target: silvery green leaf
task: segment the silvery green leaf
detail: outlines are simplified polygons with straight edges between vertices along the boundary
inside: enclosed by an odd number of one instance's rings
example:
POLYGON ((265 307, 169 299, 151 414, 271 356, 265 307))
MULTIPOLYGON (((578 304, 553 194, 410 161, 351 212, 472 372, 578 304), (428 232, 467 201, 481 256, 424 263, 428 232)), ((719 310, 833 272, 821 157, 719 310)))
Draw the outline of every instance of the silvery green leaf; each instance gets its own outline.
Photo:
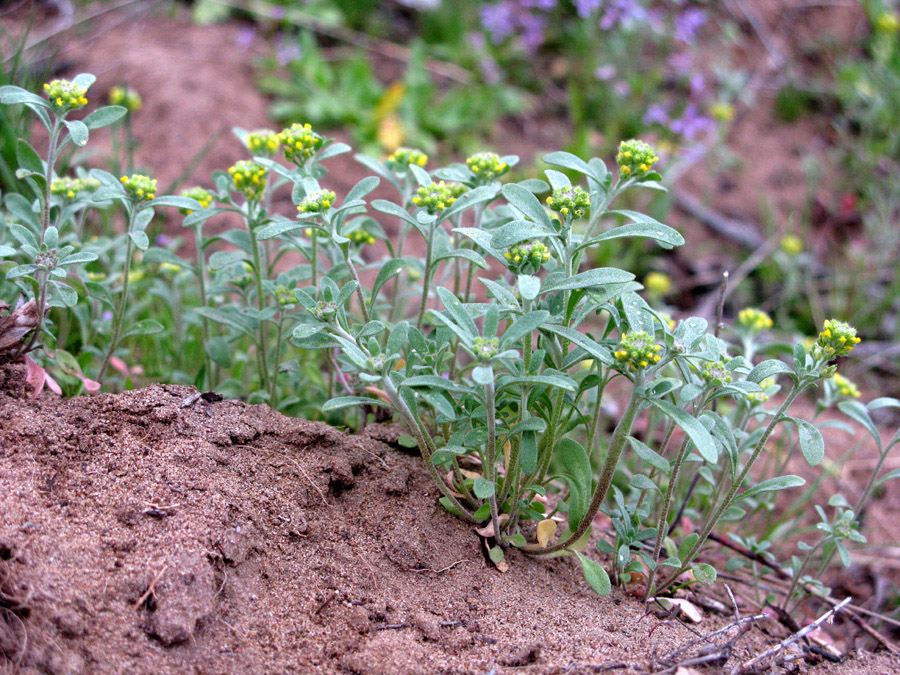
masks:
POLYGON ((443 212, 442 219, 448 219, 475 205, 492 200, 498 195, 498 188, 496 184, 491 185, 481 186, 470 190, 457 199, 452 205, 443 212))
POLYGON ((750 488, 737 497, 736 501, 750 497, 761 493, 779 491, 804 485, 806 483, 805 479, 795 475, 787 475, 766 480, 750 488))
POLYGON ((475 383, 482 386, 490 384, 494 381, 494 376, 493 369, 489 366, 476 366, 472 371, 472 378, 475 383))
POLYGON ((379 178, 374 176, 369 176, 359 181, 347 194, 344 200, 344 205, 360 200, 368 194, 378 186, 380 182, 379 178))
POLYGON ((774 359, 770 359, 762 362, 755 367, 747 376, 747 380, 758 384, 758 383, 767 378, 782 374, 786 374, 795 377, 793 369, 782 361, 774 359))
POLYGON ((20 167, 43 176, 45 169, 44 164, 40 156, 31 146, 28 142, 21 138, 17 138, 15 148, 17 161, 20 167))
POLYGON ((670 417, 690 438, 698 452, 704 459, 712 464, 716 464, 718 457, 718 451, 711 435, 699 420, 680 408, 663 399, 645 399, 646 401, 670 417))
POLYGON ((149 247, 149 239, 146 233, 142 231, 134 231, 128 233, 128 235, 134 244, 139 250, 144 251, 149 247))
POLYGON ((601 566, 578 551, 573 551, 577 557, 581 564, 584 577, 593 590, 601 597, 605 597, 609 595, 611 591, 611 582, 607 573, 601 566))
POLYGON ((571 182, 565 174, 557 171, 548 169, 544 172, 548 179, 553 190, 557 190, 563 188, 567 188, 571 187, 571 182))
POLYGON ((425 187, 431 185, 433 182, 429 173, 424 169, 414 164, 410 164, 408 168, 411 173, 421 187, 425 187))
POLYGON ((64 123, 68 130, 71 139, 74 144, 79 147, 83 147, 88 142, 89 134, 89 130, 85 123, 79 120, 64 120, 64 123))
POLYGON ((346 396, 331 399, 322 406, 322 412, 328 412, 338 410, 349 407, 368 406, 392 407, 382 399, 357 396, 346 396))
POLYGON ((496 249, 504 249, 526 240, 537 239, 541 239, 550 236, 556 236, 556 234, 552 229, 545 227, 539 223, 523 220, 515 220, 506 224, 495 230, 491 240, 492 247, 496 249))
POLYGON ((578 250, 595 245, 603 241, 626 237, 641 237, 656 240, 663 248, 667 249, 685 244, 683 236, 676 230, 670 227, 654 221, 652 222, 643 221, 623 225, 611 229, 578 245, 578 250))
POLYGON ((96 78, 93 74, 87 73, 79 73, 76 77, 72 79, 72 83, 79 87, 87 89, 95 83, 96 78))
POLYGON ((293 328, 292 335, 293 338, 299 340, 307 338, 320 332, 326 327, 325 324, 317 323, 314 324, 310 323, 300 323, 293 328))
POLYGON ((105 106, 94 111, 85 117, 83 121, 88 130, 92 130, 102 128, 113 124, 121 119, 127 114, 127 109, 121 106, 105 106))
POLYGON ((50 109, 50 105, 48 101, 39 96, 19 87, 10 85, 0 87, 0 103, 9 105, 18 104, 28 104, 46 109, 50 109))
POLYGON ((78 300, 77 294, 73 288, 64 282, 54 281, 49 282, 55 290, 59 298, 65 307, 73 307, 77 304, 78 300))
POLYGON ((671 469, 670 462, 664 458, 641 441, 629 435, 628 440, 638 457, 666 475, 669 475, 671 469))
POLYGON ((149 319, 145 319, 129 325, 123 334, 121 339, 134 336, 141 336, 157 334, 164 331, 164 327, 157 321, 149 319))
POLYGON ((810 466, 818 466, 824 458, 825 452, 825 447, 824 440, 821 433, 817 427, 805 420, 794 418, 792 420, 796 425, 798 429, 799 442, 802 454, 807 462, 810 466))
POLYGON ((517 318, 513 324, 505 331, 502 337, 501 344, 504 348, 516 345, 523 338, 529 336, 550 318, 550 313, 545 310, 537 310, 529 313, 517 318))
POLYGON ((528 189, 516 184, 508 184, 503 186, 502 192, 511 205, 532 221, 544 226, 548 230, 552 229, 551 220, 538 199, 528 189))
POLYGON ((561 290, 587 289, 614 283, 628 282, 635 278, 633 274, 617 268, 594 268, 567 278, 561 278, 557 281, 545 284, 542 290, 543 294, 561 290))
POLYGON ((532 275, 527 275, 521 274, 517 278, 519 292, 522 298, 526 300, 534 300, 540 292, 541 288, 541 282, 540 278, 532 275))
POLYGON ((476 497, 480 499, 487 499, 495 494, 495 486, 494 482, 486 480, 486 479, 480 476, 473 482, 473 491, 476 497))

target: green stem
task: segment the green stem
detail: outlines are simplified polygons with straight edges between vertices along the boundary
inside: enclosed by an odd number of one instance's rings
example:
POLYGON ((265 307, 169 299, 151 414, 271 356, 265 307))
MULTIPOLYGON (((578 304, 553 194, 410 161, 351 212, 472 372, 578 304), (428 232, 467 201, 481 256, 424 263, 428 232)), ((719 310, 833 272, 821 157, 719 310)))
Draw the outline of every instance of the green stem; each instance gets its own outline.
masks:
POLYGON ((801 381, 797 383, 791 392, 773 417, 740 475, 733 483, 727 495, 721 502, 704 525, 696 542, 682 562, 682 567, 661 584, 657 592, 661 592, 673 584, 680 574, 688 570, 690 564, 697 555, 724 512, 729 508, 752 467, 764 448, 775 427, 782 419, 791 404, 806 386, 806 382, 801 381))
POLYGON ((494 489, 489 498, 492 524, 496 541, 501 544, 501 534, 499 524, 499 517, 497 501, 497 483, 498 471, 496 463, 496 421, 495 392, 493 380, 489 383, 484 385, 487 427, 488 432, 485 473, 485 478, 493 483, 494 489))
MULTIPOLYGON (((195 237, 197 276, 200 294, 201 307, 207 307, 205 264, 203 248, 202 231, 202 223, 197 223, 194 228, 195 237)), ((201 329, 203 342, 202 351, 204 359, 205 378, 206 385, 211 388, 214 384, 211 360, 207 351, 207 343, 209 340, 209 325, 208 320, 205 316, 201 316, 201 329)))
MULTIPOLYGON (((248 204, 248 211, 247 224, 251 241, 258 310, 261 314, 265 307, 265 297, 263 289, 260 249, 255 231, 256 225, 255 218, 249 215, 252 211, 252 205, 248 204)), ((259 343, 258 347, 261 388, 265 390, 269 389, 268 348, 266 322, 259 318, 259 343)))
POLYGON ((607 458, 591 502, 585 515, 575 532, 563 541, 551 546, 534 551, 528 551, 529 555, 546 555, 566 548, 576 542, 586 533, 604 500, 608 492, 622 450, 641 406, 641 400, 640 393, 643 389, 645 378, 645 371, 638 371, 635 375, 631 396, 627 407, 612 436, 607 454, 607 458))
POLYGON ((100 370, 97 380, 102 383, 111 359, 121 337, 122 328, 124 324, 128 298, 128 291, 130 279, 130 272, 134 251, 134 244, 130 234, 139 210, 136 205, 132 205, 126 236, 126 258, 123 273, 123 287, 117 308, 113 318, 114 324, 113 336, 100 370))
POLYGON ((431 225, 427 239, 425 265, 421 303, 418 315, 416 327, 421 330, 427 306, 432 270, 433 243, 437 222, 431 225))
POLYGON ((458 510, 464 520, 471 523, 477 522, 472 512, 460 503, 456 496, 452 493, 435 466, 431 456, 436 449, 428 435, 400 395, 389 375, 385 375, 382 379, 384 390, 404 421, 416 438, 426 466, 442 495, 447 498, 453 507, 458 510))

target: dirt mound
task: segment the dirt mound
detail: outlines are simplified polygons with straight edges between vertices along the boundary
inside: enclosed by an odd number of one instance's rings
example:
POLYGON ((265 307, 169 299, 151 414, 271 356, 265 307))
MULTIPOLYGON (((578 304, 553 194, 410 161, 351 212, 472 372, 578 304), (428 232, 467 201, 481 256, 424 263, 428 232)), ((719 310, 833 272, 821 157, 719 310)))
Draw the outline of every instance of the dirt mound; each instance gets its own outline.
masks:
MULTIPOLYGON (((616 591, 606 600, 593 595, 570 560, 536 562, 512 555, 510 572, 503 574, 485 564, 475 532, 443 511, 419 458, 403 454, 378 439, 392 436, 376 426, 363 436, 347 436, 325 425, 286 418, 266 408, 228 400, 206 402, 190 387, 157 385, 136 392, 61 400, 23 399, 13 369, 5 369, 0 398, 0 672, 60 675, 98 674, 331 673, 379 674, 458 673, 589 673, 611 666, 621 673, 647 672, 654 654, 665 655, 694 637, 691 631, 676 621, 644 616, 640 603, 616 591)), ((871 657, 827 672, 897 672, 886 657, 871 657)), ((756 630, 737 645, 737 659, 759 651, 764 636, 756 630)), ((730 619, 708 615, 701 627, 705 633, 730 619)))

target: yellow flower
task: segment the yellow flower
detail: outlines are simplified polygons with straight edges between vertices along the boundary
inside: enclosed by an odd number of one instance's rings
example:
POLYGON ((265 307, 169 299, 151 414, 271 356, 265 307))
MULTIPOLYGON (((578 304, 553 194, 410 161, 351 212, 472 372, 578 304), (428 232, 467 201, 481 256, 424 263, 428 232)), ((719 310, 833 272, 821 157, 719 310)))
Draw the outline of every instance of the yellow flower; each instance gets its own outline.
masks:
POLYGON ((662 273, 653 271, 649 273, 644 280, 644 285, 648 293, 659 296, 665 296, 672 290, 672 281, 670 277, 662 273))
POLYGON ((803 241, 798 237, 794 235, 786 235, 781 242, 781 249, 790 256, 796 256, 803 252, 803 241))

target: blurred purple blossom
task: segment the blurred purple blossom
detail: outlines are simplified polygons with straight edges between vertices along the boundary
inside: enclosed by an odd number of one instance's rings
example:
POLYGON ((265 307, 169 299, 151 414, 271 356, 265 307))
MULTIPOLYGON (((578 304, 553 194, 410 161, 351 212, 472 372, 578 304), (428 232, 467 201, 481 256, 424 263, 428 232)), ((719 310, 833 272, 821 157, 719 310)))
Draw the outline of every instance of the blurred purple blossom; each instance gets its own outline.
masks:
POLYGON ((483 6, 481 12, 482 27, 488 32, 492 41, 497 44, 516 34, 520 35, 524 47, 527 51, 532 53, 538 49, 545 39, 544 32, 549 22, 545 15, 537 12, 546 12, 555 6, 557 0, 503 0, 502 2, 483 6))
POLYGON ((107 321, 112 320, 113 316, 113 315, 112 311, 108 310, 107 310, 102 313, 101 318, 102 320, 107 321))
POLYGON ((690 44, 695 41, 698 31, 708 19, 705 11, 695 7, 690 7, 675 15, 674 22, 674 34, 676 39, 690 44))
POLYGON ((611 80, 615 77, 617 70, 614 64, 605 64, 600 66, 595 70, 594 75, 597 80, 606 82, 611 80))
POLYGON ((583 19, 588 18, 602 5, 602 0, 574 0, 574 3, 578 16, 583 19))
POLYGON ((706 84, 704 76, 700 73, 695 73, 691 76, 689 85, 690 87, 690 92, 692 96, 696 96, 704 92, 706 84))
POLYGON ((481 10, 481 22, 483 27, 490 35, 493 42, 498 43, 503 41, 515 32, 516 28, 514 3, 510 1, 506 1, 495 4, 488 4, 483 6, 481 10))
POLYGON ((496 84, 500 82, 502 78, 501 69, 487 48, 487 42, 485 37, 482 33, 473 31, 468 36, 471 45, 478 58, 478 68, 486 83, 491 84, 496 84))
POLYGON ((245 49, 250 47, 256 39, 257 35, 255 28, 251 27, 243 27, 237 32, 236 41, 239 47, 245 49))
POLYGON ((669 116, 666 108, 659 104, 654 103, 654 104, 649 105, 642 120, 644 125, 659 124, 657 125, 667 126, 669 122, 669 116))
POLYGON ((700 112, 698 106, 694 103, 689 103, 686 107, 680 118, 672 121, 669 128, 674 133, 681 136, 688 141, 695 140, 699 137, 714 130, 715 124, 713 120, 708 116, 700 112))
POLYGON ((155 237, 155 242, 156 246, 163 248, 167 247, 174 242, 173 238, 164 234, 160 234, 155 237))
POLYGON ((280 40, 276 52, 276 57, 280 65, 284 66, 291 62, 299 59, 302 55, 302 49, 296 41, 286 42, 280 40))

